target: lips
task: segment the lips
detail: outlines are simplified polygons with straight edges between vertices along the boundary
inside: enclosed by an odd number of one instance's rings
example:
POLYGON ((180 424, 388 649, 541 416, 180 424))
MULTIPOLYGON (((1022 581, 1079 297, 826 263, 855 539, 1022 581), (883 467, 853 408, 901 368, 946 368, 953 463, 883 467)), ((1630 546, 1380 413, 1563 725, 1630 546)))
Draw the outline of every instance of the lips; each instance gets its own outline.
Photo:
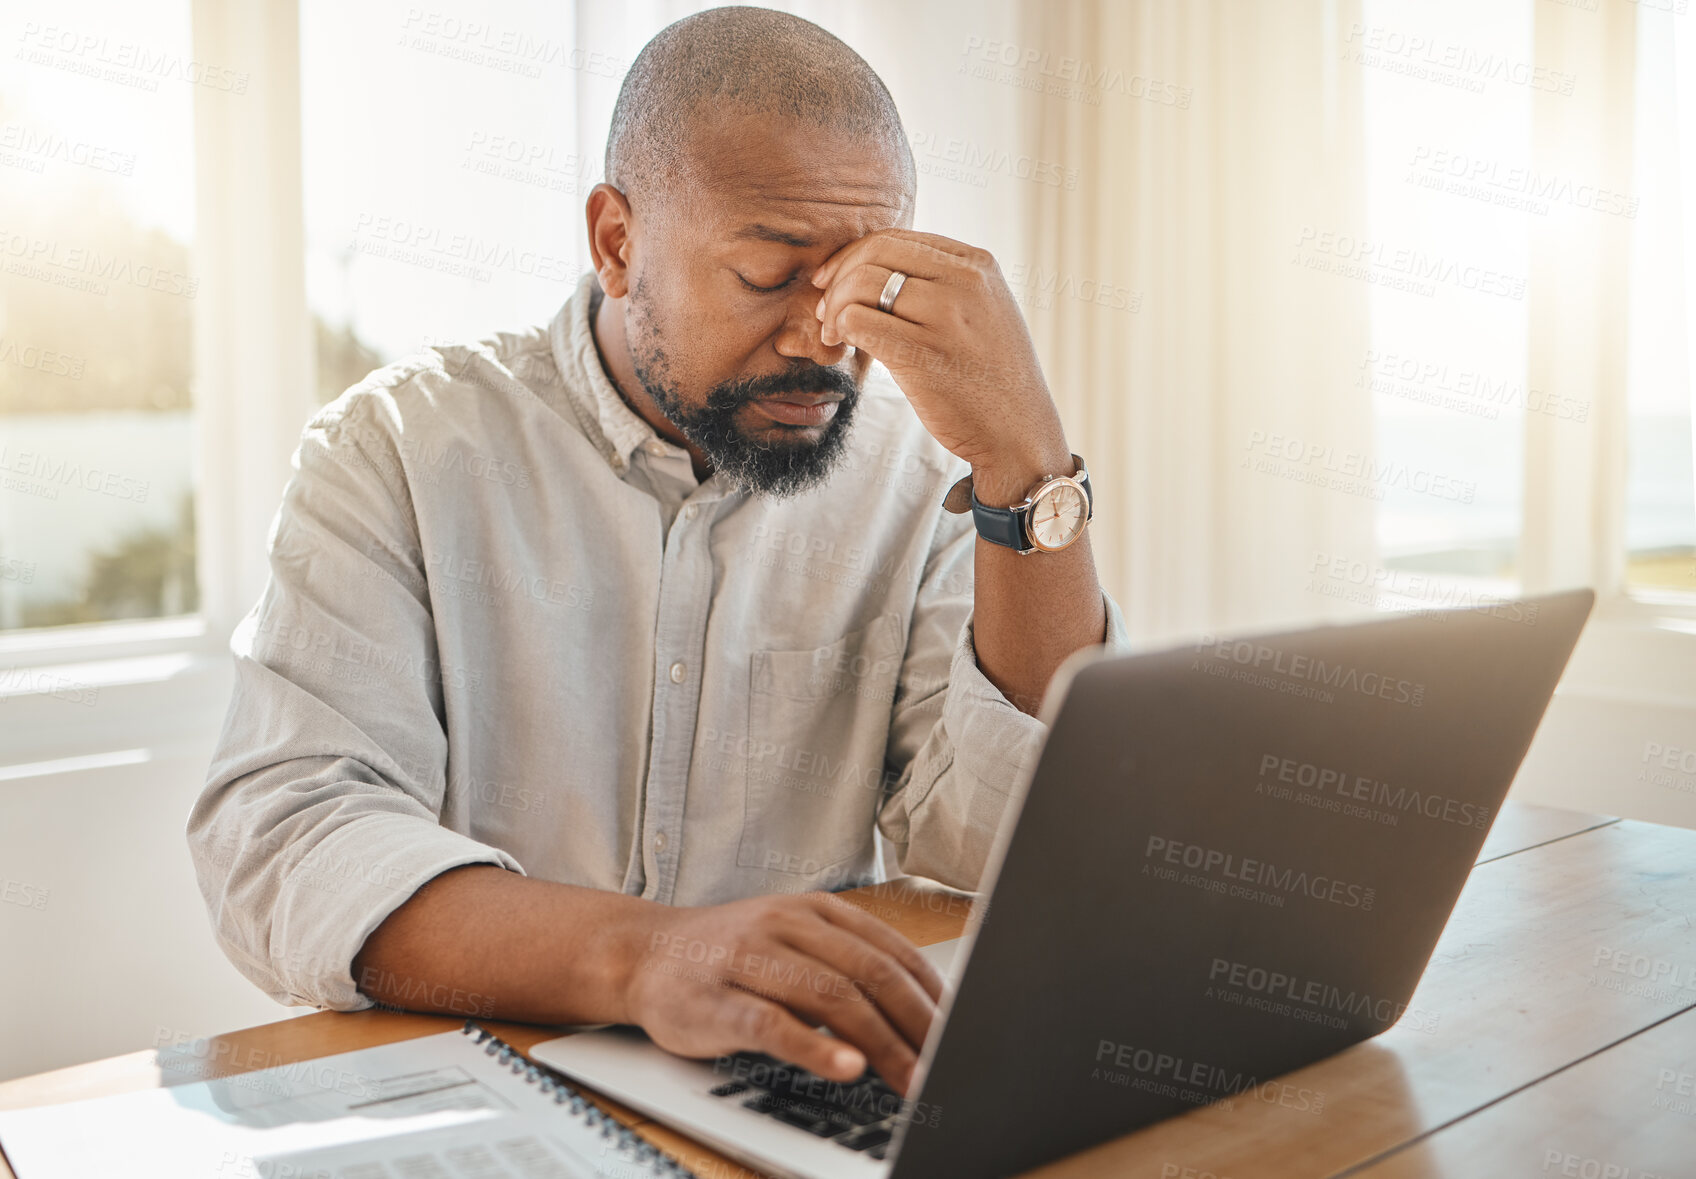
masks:
POLYGON ((797 394, 757 399, 751 403, 756 410, 773 421, 783 425, 809 427, 824 425, 833 419, 843 395, 838 393, 819 393, 815 394, 797 394))

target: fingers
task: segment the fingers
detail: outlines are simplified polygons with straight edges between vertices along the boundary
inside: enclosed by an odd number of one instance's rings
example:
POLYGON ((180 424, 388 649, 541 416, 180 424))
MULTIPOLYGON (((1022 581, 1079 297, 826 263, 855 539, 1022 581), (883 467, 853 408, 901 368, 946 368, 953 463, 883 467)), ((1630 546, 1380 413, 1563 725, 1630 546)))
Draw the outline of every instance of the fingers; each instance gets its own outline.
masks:
POLYGON ((866 266, 847 272, 821 299, 815 313, 819 319, 820 340, 827 346, 835 346, 845 340, 843 314, 857 308, 868 310, 883 320, 924 327, 930 326, 946 314, 941 288, 928 280, 909 277, 899 290, 894 306, 887 313, 878 307, 885 281, 891 272, 885 268, 866 266))
POLYGON ((718 1016, 735 1039, 734 1051, 759 1051, 831 1080, 851 1082, 863 1075, 868 1059, 858 1048, 817 1030, 805 1023, 783 1005, 768 998, 735 988, 722 990, 718 1016))
POLYGON ((811 280, 815 286, 826 287, 836 275, 850 266, 869 260, 915 275, 936 278, 947 270, 959 266, 975 255, 974 248, 944 236, 902 229, 887 229, 874 232, 849 243, 825 260, 814 273, 811 280))
MULTIPOLYGON (((860 987, 862 981, 799 949, 788 945, 781 972, 773 971, 757 983, 730 982, 730 986, 751 991, 759 996, 777 1002, 815 1024, 829 1028, 838 1038, 834 1043, 846 1042, 861 1052, 864 1058, 890 1085, 904 1092, 917 1059, 917 1051, 892 1024, 883 1009, 860 987)), ((833 1079, 853 1079, 858 1073, 846 1077, 834 1072, 825 1074, 833 1079)))
MULTIPOLYGON (((855 304, 877 309, 885 284, 893 271, 887 267, 869 263, 845 270, 820 298, 815 314, 821 323, 821 339, 828 344, 835 336, 835 319, 844 307, 855 304)), ((909 276, 899 290, 890 314, 909 322, 929 326, 943 316, 943 291, 932 280, 909 276)))
POLYGON ((943 986, 941 975, 894 929, 828 893, 803 896, 753 898, 695 912, 699 930, 680 935, 705 947, 730 947, 732 952, 717 957, 698 971, 645 973, 632 989, 631 1010, 657 1043, 672 1051, 700 1057, 747 1049, 761 1051, 834 1081, 854 1082, 870 1064, 898 1092, 907 1093, 914 1081, 918 1057, 933 1023, 943 986))
POLYGON ((882 312, 860 303, 847 303, 837 314, 832 332, 828 337, 822 324, 820 334, 821 342, 834 341, 845 343, 883 363, 895 374, 908 366, 935 366, 941 351, 930 342, 929 330, 895 315, 882 312))
POLYGON ((891 926, 834 894, 820 892, 805 895, 826 919, 849 930, 882 951, 901 965, 910 977, 918 981, 933 1001, 940 1001, 945 984, 944 978, 934 965, 906 938, 891 926))
POLYGON ((935 1016, 935 1003, 914 976, 891 956, 846 929, 815 917, 787 933, 784 940, 842 975, 851 986, 834 991, 831 998, 847 1000, 820 1006, 820 1018, 835 1032, 866 1050, 873 1067, 897 1088, 904 1088, 935 1016), (886 1028, 898 1038, 893 1041, 885 1036, 886 1028))

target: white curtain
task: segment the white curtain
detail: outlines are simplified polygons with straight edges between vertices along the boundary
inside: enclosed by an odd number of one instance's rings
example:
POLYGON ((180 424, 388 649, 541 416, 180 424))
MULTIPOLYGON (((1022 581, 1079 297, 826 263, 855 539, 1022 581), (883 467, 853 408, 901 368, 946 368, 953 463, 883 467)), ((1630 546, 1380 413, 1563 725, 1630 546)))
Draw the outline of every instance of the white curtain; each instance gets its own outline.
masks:
MULTIPOLYGON (((1624 568, 1629 344, 1632 326, 1631 271, 1634 218, 1600 215, 1576 203, 1556 204, 1532 225, 1528 282, 1528 388, 1575 389, 1594 403, 1587 429, 1576 430, 1546 414, 1527 414, 1523 583, 1528 591, 1588 585, 1608 590, 1620 585, 1624 568)), ((1532 105, 1532 167, 1538 176, 1581 177, 1603 192, 1633 193, 1634 91, 1637 31, 1635 5, 1604 5, 1592 13, 1540 3, 1534 23, 1536 65, 1574 79, 1571 93, 1539 89, 1532 105)))
POLYGON ((1369 400, 1356 383, 1368 343, 1365 287, 1302 268, 1299 247, 1325 233, 1360 233, 1364 227, 1359 72, 1338 69, 1345 30, 1359 15, 1355 3, 1298 0, 1273 6, 1147 0, 1027 5, 1022 40, 1093 64, 1106 78, 1097 95, 1032 102, 1026 113, 1035 153, 1086 161, 1093 175, 1075 190, 1037 190, 1026 222, 1037 254, 1063 278, 1099 278, 1128 286, 1141 300, 1134 315, 1059 297, 1029 315, 1052 387, 1103 491, 1105 506, 1093 533, 1105 580, 1122 602, 1134 633, 1149 641, 1203 628, 1264 625, 1329 612, 1329 599, 1308 590, 1314 563, 1335 555, 1372 559, 1373 501, 1344 477, 1344 490, 1304 482, 1365 459, 1370 449, 1369 400))

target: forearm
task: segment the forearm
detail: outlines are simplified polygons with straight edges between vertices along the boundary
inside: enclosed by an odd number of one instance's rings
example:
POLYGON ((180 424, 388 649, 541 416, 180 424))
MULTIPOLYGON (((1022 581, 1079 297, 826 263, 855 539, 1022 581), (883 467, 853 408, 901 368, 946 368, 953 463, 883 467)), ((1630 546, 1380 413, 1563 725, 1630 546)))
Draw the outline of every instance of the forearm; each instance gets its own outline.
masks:
POLYGON ((353 961, 353 976, 361 991, 380 1003, 422 1011, 479 1015, 539 1023, 627 1022, 626 987, 660 907, 651 902, 617 893, 538 880, 490 865, 474 865, 446 871, 426 884, 374 929, 353 961), (467 1011, 466 996, 479 996, 475 1011, 467 1011))
MULTIPOLYGON (((1035 715, 1053 673, 1070 653, 1104 641, 1108 623, 1087 531, 1076 541, 1061 551, 1024 554, 979 538, 975 546, 973 637, 978 663, 987 678, 1020 710, 1035 715)), ((1016 503, 1042 475, 1072 473, 1071 454, 1058 442, 1043 449, 1039 458, 1012 462, 1000 469, 975 468, 974 487, 981 501, 994 507, 1016 503)))

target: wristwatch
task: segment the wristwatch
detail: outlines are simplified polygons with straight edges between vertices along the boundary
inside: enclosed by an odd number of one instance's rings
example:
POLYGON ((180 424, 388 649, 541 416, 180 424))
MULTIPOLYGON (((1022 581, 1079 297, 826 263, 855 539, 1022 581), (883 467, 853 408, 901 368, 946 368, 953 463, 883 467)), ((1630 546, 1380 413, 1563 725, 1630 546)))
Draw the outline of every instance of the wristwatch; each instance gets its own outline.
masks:
POLYGON ((980 537, 1022 553, 1060 551, 1076 541, 1093 515, 1093 501, 1087 469, 1081 456, 1071 454, 1076 469, 1072 475, 1046 475, 1033 485, 1022 500, 1006 508, 987 507, 977 499, 970 474, 958 481, 947 494, 943 506, 948 511, 959 515, 970 509, 980 537))

